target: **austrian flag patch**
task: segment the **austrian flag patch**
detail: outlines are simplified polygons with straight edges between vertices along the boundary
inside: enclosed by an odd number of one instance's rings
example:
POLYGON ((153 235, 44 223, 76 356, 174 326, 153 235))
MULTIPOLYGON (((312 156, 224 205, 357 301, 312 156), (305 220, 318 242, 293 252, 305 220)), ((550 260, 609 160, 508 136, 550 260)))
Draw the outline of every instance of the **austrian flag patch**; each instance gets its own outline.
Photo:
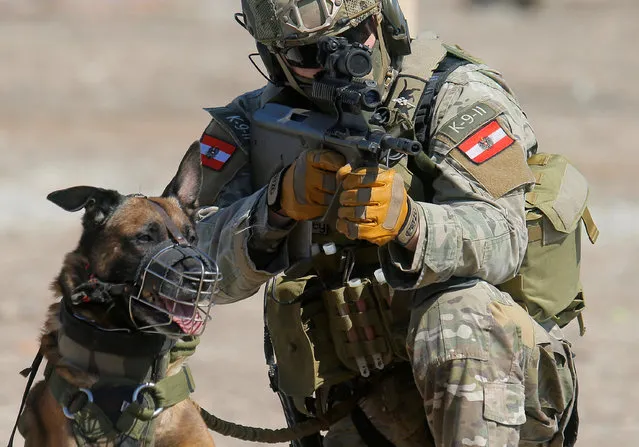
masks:
POLYGON ((221 170, 222 168, 231 157, 235 151, 236 147, 219 139, 206 134, 204 134, 200 141, 200 148, 202 165, 217 171, 221 170))
POLYGON ((479 164, 488 160, 510 146, 514 143, 514 139, 509 136, 501 126, 498 121, 493 120, 470 136, 458 146, 463 153, 474 162, 479 164))

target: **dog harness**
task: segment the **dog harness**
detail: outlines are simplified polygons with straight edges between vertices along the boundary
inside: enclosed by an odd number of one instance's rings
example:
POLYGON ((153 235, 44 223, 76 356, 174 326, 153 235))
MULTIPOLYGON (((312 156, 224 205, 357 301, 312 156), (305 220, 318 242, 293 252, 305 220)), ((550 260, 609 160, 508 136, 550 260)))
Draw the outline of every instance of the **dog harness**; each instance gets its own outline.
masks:
MULTIPOLYGON (((79 446, 87 446, 99 441, 108 440, 118 446, 127 447, 153 445, 155 418, 168 408, 188 398, 195 389, 195 383, 188 366, 184 365, 178 373, 166 377, 168 365, 193 354, 199 342, 199 337, 188 337, 178 341, 159 334, 103 330, 73 315, 68 305, 62 302, 60 308, 61 329, 58 334, 59 349, 64 360, 98 379, 92 386, 85 388, 71 384, 49 363, 45 370, 45 381, 57 402, 61 405, 65 416, 72 421, 71 425, 74 438, 79 446)), ((31 367, 21 373, 29 376, 25 398, 37 372, 42 357, 39 353, 31 367)))
MULTIPOLYGON (((195 383, 189 367, 184 365, 178 373, 166 377, 167 366, 177 360, 187 358, 193 354, 199 342, 199 337, 190 337, 177 341, 159 334, 102 330, 72 314, 65 302, 60 305, 60 319, 63 326, 58 335, 59 349, 64 359, 98 378, 92 386, 85 388, 71 384, 49 363, 45 370, 45 382, 67 418, 71 420, 72 431, 78 446, 92 445, 96 442, 107 440, 121 447, 145 446, 153 445, 155 418, 168 408, 188 398, 195 389, 195 383)), ((20 373, 29 378, 20 410, 21 415, 26 402, 26 398, 43 356, 39 352, 31 366, 20 373)), ((12 446, 15 427, 8 445, 12 446)), ((16 425, 20 429, 20 417, 16 425)))
POLYGON ((89 388, 77 387, 66 380, 50 366, 45 372, 46 381, 55 398, 62 407, 66 417, 72 420, 73 433, 79 445, 86 445, 101 439, 110 439, 120 446, 152 445, 155 418, 166 409, 189 397, 196 387, 189 368, 185 364, 177 374, 165 376, 169 364, 193 354, 200 338, 194 337, 178 342, 159 334, 104 331, 78 318, 63 303, 60 315, 63 327, 58 336, 59 348, 63 358, 80 367, 88 373, 98 376, 98 381, 89 388))

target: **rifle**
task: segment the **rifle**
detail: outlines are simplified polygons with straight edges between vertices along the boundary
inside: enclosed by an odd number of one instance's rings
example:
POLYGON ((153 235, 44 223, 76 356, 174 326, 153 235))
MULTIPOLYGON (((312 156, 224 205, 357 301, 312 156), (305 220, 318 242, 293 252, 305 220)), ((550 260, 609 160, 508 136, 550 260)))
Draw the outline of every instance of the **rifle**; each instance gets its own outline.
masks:
POLYGON ((307 149, 327 148, 335 150, 343 154, 349 163, 361 166, 362 163, 380 162, 387 151, 393 151, 413 156, 417 154, 423 149, 419 142, 410 139, 394 137, 375 125, 384 123, 384 111, 375 111, 382 104, 382 97, 376 82, 372 80, 360 80, 372 71, 373 65, 371 57, 372 51, 362 44, 348 42, 347 38, 324 36, 318 42, 318 61, 324 70, 314 81, 310 89, 310 97, 323 109, 328 109, 327 113, 298 108, 272 103, 266 105, 253 114, 253 135, 259 144, 261 135, 290 137, 307 149))
MULTIPOLYGON (((375 81, 362 79, 373 70, 372 51, 361 43, 350 43, 346 38, 326 36, 319 39, 317 59, 323 71, 311 84, 309 95, 322 111, 304 109, 273 103, 267 104, 254 113, 252 123, 252 136, 254 148, 251 155, 258 168, 269 166, 269 149, 276 146, 282 154, 282 167, 293 162, 303 150, 328 149, 340 152, 352 167, 377 166, 390 156, 397 153, 414 156, 421 152, 422 146, 418 141, 392 136, 381 127, 387 119, 387 109, 381 106, 382 96, 375 81)), ((336 205, 332 203, 323 221, 330 222, 336 211, 336 205)), ((267 172, 269 179, 275 172, 267 172)))

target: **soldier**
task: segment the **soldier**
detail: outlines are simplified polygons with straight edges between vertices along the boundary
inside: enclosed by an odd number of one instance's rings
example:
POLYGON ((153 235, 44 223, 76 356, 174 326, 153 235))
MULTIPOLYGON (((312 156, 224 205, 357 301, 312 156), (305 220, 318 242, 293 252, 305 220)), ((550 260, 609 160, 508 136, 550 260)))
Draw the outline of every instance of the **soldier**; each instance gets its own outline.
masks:
POLYGON ((346 446, 385 445, 408 446, 573 446, 576 436, 576 379, 569 347, 557 326, 540 327, 509 295, 494 287, 516 276, 528 244, 523 197, 536 181, 525 160, 537 150, 535 135, 517 101, 499 73, 456 47, 446 46, 432 36, 409 37, 407 23, 396 0, 243 0, 240 21, 255 39, 269 75, 269 85, 238 97, 226 107, 207 109, 213 118, 200 140, 205 176, 200 199, 203 208, 199 225, 200 247, 216 260, 222 272, 218 303, 230 303, 252 296, 268 281, 265 316, 267 325, 273 380, 291 419, 329 414, 336 403, 356 398, 359 403, 350 416, 335 422, 324 438, 307 438, 302 445, 346 446), (370 122, 392 135, 415 139, 423 144, 423 153, 411 158, 390 152, 378 166, 350 164, 339 152, 324 148, 310 148, 274 133, 266 138, 256 134, 257 115, 274 103, 296 109, 331 113, 312 93, 312 86, 323 74, 318 62, 318 40, 324 36, 340 36, 369 48, 374 68, 368 79, 375 81, 383 102, 370 122), (322 220, 334 198, 339 203, 335 219, 322 220))

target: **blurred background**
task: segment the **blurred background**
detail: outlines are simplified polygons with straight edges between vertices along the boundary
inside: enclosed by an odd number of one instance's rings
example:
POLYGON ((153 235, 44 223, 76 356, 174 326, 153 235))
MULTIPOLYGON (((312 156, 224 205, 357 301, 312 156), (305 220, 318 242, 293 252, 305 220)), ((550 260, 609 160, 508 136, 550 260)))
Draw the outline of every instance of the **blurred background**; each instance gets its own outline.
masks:
MULTIPOLYGON (((223 105, 242 92, 260 87, 263 82, 246 57, 255 48, 251 39, 232 19, 241 6, 238 0, 0 0, 0 281, 2 285, 0 363, 0 442, 8 438, 26 381, 17 373, 32 362, 46 308, 54 299, 47 290, 66 253, 74 248, 80 233, 80 215, 66 213, 45 200, 46 194, 56 189, 86 184, 151 195, 160 193, 174 173, 185 149, 199 136, 209 120, 202 107, 223 105)), ((639 202, 636 197, 639 157, 636 141, 639 90, 635 82, 639 68, 638 36, 639 2, 635 0, 446 0, 415 0, 420 3, 414 27, 436 30, 447 42, 456 43, 500 69, 518 95, 538 135, 541 150, 566 154, 591 181, 591 208, 602 234, 596 247, 585 246, 582 272, 589 308, 585 315, 587 335, 579 339, 575 327, 569 329, 576 351, 581 386, 580 407, 582 422, 579 447, 637 445, 639 386, 636 377, 639 366, 639 299, 639 202)), ((198 386, 194 399, 218 416, 250 425, 278 427, 284 424, 278 401, 268 388, 262 350, 261 297, 217 309, 192 365, 198 386)), ((217 435, 219 447, 251 445, 217 435)))

